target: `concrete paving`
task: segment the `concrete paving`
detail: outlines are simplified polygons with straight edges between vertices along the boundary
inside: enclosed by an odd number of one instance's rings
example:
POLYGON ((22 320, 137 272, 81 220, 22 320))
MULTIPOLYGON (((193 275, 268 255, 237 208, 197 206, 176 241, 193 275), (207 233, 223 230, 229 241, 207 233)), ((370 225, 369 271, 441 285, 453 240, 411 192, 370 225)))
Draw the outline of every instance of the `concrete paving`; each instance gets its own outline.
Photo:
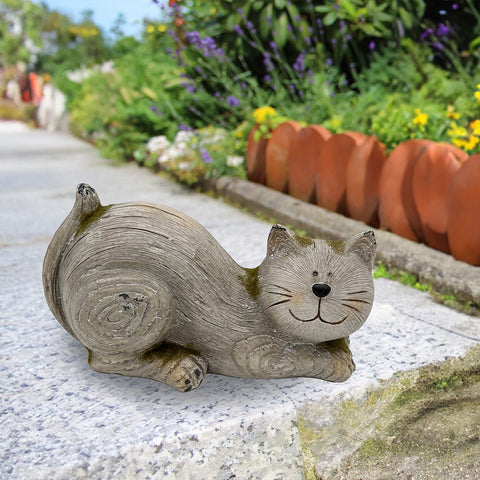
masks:
POLYGON ((305 476, 301 434, 297 419, 298 410, 309 405, 320 405, 316 426, 331 421, 331 409, 343 399, 361 395, 395 373, 461 354, 480 341, 480 319, 463 315, 433 302, 429 295, 387 280, 375 280, 376 302, 367 323, 350 338, 357 370, 349 381, 337 385, 313 379, 250 380, 208 375, 199 389, 183 395, 164 385, 149 380, 96 373, 88 367, 86 350, 63 330, 49 310, 44 299, 41 278, 42 261, 48 242, 73 205, 76 184, 86 182, 96 188, 104 204, 135 200, 166 204, 187 213, 206 227, 239 264, 249 268, 258 265, 265 255, 269 224, 219 200, 188 190, 173 182, 132 164, 117 166, 100 156, 91 146, 67 134, 28 129, 14 122, 0 123, 0 286, 1 403, 0 432, 4 443, 0 457, 0 478, 10 479, 165 479, 300 479, 305 476))

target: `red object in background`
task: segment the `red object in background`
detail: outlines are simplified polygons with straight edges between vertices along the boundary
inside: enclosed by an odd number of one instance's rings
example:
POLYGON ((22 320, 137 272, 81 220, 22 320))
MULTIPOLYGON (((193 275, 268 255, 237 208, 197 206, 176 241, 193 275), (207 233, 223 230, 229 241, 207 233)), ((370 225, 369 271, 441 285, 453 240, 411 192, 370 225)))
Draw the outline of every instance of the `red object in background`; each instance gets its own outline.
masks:
POLYGON ((27 75, 22 75, 19 81, 19 85, 21 93, 21 98, 22 102, 29 103, 31 100, 30 81, 27 75))
POLYGON ((297 132, 292 141, 287 159, 288 179, 288 190, 289 194, 303 201, 312 202, 315 198, 315 168, 316 160, 319 155, 326 140, 331 136, 330 132, 320 125, 312 125, 301 129, 297 132))
POLYGON ((177 4, 178 0, 169 0, 169 5, 170 7, 176 4, 177 4))
POLYGON ((451 149, 439 143, 433 143, 419 154, 413 167, 412 184, 413 197, 421 224, 423 239, 427 245, 446 253, 450 252, 447 236, 447 199, 454 176, 461 167, 460 161, 456 158, 451 149))
POLYGON ((348 164, 352 154, 358 143, 365 141, 366 136, 358 133, 350 132, 349 133, 337 134, 333 135, 326 141, 322 147, 319 155, 316 160, 315 168, 316 174, 316 204, 327 209, 344 215, 348 215, 347 201, 346 196, 346 181, 348 164))
POLYGON ((293 121, 288 121, 279 125, 273 130, 268 142, 266 149, 265 170, 265 182, 267 186, 281 192, 287 192, 288 184, 288 178, 287 159, 292 142, 297 132, 301 129, 301 125, 297 122, 293 121))
POLYGON ((248 138, 247 143, 246 162, 247 178, 256 183, 265 184, 265 159, 266 155, 267 139, 261 138, 257 141, 254 139, 255 133, 259 128, 257 124, 250 132, 248 138))
POLYGON ((447 229, 449 245, 452 253, 455 259, 468 263, 475 266, 480 266, 480 154, 475 154, 463 163, 453 178, 447 201, 447 229))
POLYGON ((355 147, 347 167, 346 182, 346 191, 347 207, 351 218, 364 222, 374 227, 379 227, 379 221, 378 217, 380 177, 386 159, 385 146, 374 135, 367 138, 355 147))
POLYGON ((420 221, 414 204, 412 188, 412 179, 413 169, 416 159, 432 142, 428 140, 408 140, 401 143, 391 152, 384 165, 380 179, 379 190, 379 213, 380 227, 408 239, 415 241, 421 240, 422 234, 420 221))
POLYGON ((31 100, 34 104, 39 105, 41 101, 42 97, 42 92, 38 78, 38 76, 33 72, 32 72, 28 75, 30 87, 31 100))

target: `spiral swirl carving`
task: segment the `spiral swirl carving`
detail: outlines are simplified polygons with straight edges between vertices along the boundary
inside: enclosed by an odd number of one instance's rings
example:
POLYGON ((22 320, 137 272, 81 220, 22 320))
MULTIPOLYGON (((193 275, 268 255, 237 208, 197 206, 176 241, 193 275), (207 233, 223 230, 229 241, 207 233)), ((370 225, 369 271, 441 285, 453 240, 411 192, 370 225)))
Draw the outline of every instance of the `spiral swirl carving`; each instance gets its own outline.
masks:
POLYGON ((308 376, 315 373, 315 349, 314 345, 289 343, 274 337, 267 335, 258 335, 239 342, 235 345, 234 352, 234 357, 237 365, 243 369, 246 377, 257 378, 281 378, 296 375, 308 376))
POLYGON ((96 274, 97 281, 90 275, 86 275, 73 282, 76 286, 75 292, 67 296, 70 300, 68 307, 69 323, 76 337, 87 347, 98 352, 111 353, 127 350, 132 353, 145 351, 161 339, 163 333, 168 327, 171 321, 171 315, 172 309, 170 295, 158 283, 154 284, 146 275, 136 276, 118 272, 106 271, 100 276, 96 274))

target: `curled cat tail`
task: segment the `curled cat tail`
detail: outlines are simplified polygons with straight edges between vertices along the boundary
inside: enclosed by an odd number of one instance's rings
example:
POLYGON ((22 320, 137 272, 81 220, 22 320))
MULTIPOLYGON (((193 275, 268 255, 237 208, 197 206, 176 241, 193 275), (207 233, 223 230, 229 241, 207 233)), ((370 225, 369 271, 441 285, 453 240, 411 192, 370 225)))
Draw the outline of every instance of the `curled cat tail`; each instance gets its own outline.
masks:
POLYGON ((101 212, 107 208, 102 206, 99 198, 95 190, 86 183, 82 183, 77 186, 75 203, 72 209, 55 234, 48 248, 43 262, 42 279, 46 299, 49 307, 56 318, 63 327, 74 337, 73 333, 66 322, 61 303, 58 283, 58 272, 65 250, 70 243, 82 230, 82 229, 96 213, 101 212))

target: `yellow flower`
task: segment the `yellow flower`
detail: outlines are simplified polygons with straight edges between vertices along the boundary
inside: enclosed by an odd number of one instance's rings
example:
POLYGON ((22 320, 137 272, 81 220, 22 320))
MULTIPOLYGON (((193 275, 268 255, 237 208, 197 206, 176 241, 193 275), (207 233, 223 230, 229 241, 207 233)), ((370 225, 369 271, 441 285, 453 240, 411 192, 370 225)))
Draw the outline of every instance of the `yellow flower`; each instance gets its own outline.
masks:
POLYGON ((476 91, 474 94, 474 95, 478 102, 480 102, 480 91, 476 91))
POLYGON ((465 142, 465 150, 469 150, 468 151, 472 150, 476 147, 479 142, 479 138, 477 136, 471 135, 465 142))
POLYGON ((414 118, 412 122, 418 126, 419 126, 422 131, 424 130, 424 127, 427 123, 428 119, 428 115, 424 113, 421 112, 420 109, 415 109, 416 116, 414 118))
POLYGON ((155 27, 152 25, 148 25, 146 29, 146 32, 150 34, 154 32, 155 31, 155 27))
POLYGON ((470 124, 470 127, 473 135, 480 136, 480 120, 478 119, 474 121, 470 124))
POLYGON ((159 24, 157 28, 159 32, 163 33, 166 32, 167 28, 167 26, 163 24, 159 24))
POLYGON ((340 127, 341 123, 341 119, 339 117, 335 116, 333 116, 332 119, 331 124, 332 122, 332 127, 336 129, 336 128, 340 127))
POLYGON ((263 106, 258 108, 253 112, 253 116, 256 122, 256 123, 260 124, 265 122, 265 121, 268 117, 272 117, 276 114, 276 110, 273 108, 269 106, 263 106))
POLYGON ((462 149, 464 149, 466 142, 467 141, 461 138, 453 138, 452 141, 453 144, 462 149))
POLYGON ((467 130, 463 127, 456 124, 456 122, 451 122, 450 127, 451 125, 451 129, 447 132, 450 137, 466 137, 468 134, 467 130))
POLYGON ((455 120, 461 117, 461 115, 455 111, 455 109, 453 105, 448 105, 447 110, 446 117, 451 119, 455 120))

